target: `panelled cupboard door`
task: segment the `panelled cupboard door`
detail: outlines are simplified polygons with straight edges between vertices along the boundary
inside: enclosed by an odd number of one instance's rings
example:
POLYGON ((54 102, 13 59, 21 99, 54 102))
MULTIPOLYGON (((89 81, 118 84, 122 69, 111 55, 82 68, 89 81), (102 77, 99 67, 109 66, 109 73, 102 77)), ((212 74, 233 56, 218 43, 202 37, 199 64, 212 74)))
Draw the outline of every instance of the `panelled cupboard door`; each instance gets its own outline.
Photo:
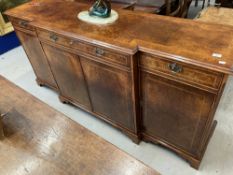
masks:
POLYGON ((22 32, 18 30, 16 30, 17 35, 20 40, 27 55, 29 60, 38 79, 53 87, 57 88, 57 86, 51 71, 48 61, 43 52, 43 50, 39 41, 36 36, 33 35, 28 33, 22 32))
POLYGON ((198 150, 203 134, 204 129, 208 119, 210 111, 214 101, 214 94, 213 94, 169 80, 144 72, 140 72, 141 84, 142 110, 143 132, 144 133, 155 138, 158 138, 174 145, 194 155, 198 155, 198 150))
POLYGON ((89 60, 87 58, 81 57, 81 62, 86 80, 87 82, 90 96, 94 112, 101 115, 110 120, 114 123, 119 124, 124 127, 132 131, 134 130, 134 118, 133 114, 132 93, 132 85, 130 72, 128 72, 118 69, 109 66, 104 64, 89 60))
POLYGON ((90 110, 91 108, 87 88, 80 63, 80 60, 78 56, 55 47, 42 43, 45 53, 50 63, 53 74, 54 72, 55 79, 58 85, 61 95, 74 101, 85 108, 90 110))

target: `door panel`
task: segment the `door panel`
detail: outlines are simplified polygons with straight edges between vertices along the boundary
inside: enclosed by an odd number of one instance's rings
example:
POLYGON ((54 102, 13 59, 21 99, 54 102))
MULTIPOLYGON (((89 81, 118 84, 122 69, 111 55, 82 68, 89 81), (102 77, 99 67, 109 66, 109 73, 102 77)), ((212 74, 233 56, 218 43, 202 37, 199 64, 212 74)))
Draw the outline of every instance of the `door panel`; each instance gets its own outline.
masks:
POLYGON ((59 49, 49 45, 43 43, 42 45, 49 61, 56 80, 61 93, 64 96, 74 100, 79 103, 79 104, 84 106, 89 109, 91 109, 87 88, 85 81, 80 63, 79 57, 78 56, 59 49))
POLYGON ((130 73, 120 70, 111 67, 100 63, 97 63, 81 57, 81 62, 86 80, 88 84, 90 96, 92 103, 94 112, 98 113, 103 116, 111 120, 116 123, 119 123, 124 126, 131 130, 135 129, 134 128, 134 123, 132 101, 132 87, 131 89, 132 84, 131 80, 130 73))
POLYGON ((141 72, 141 94, 143 102, 142 107, 143 132, 148 134, 152 136, 158 137, 175 145, 195 154, 201 139, 209 114, 211 108, 214 100, 214 95, 201 90, 184 85, 152 75, 148 73, 141 72))
POLYGON ((38 39, 34 36, 30 34, 26 33, 16 30, 17 35, 21 42, 23 46, 25 51, 37 77, 42 81, 51 86, 57 88, 57 86, 49 66, 47 59, 44 54, 43 50, 38 39))

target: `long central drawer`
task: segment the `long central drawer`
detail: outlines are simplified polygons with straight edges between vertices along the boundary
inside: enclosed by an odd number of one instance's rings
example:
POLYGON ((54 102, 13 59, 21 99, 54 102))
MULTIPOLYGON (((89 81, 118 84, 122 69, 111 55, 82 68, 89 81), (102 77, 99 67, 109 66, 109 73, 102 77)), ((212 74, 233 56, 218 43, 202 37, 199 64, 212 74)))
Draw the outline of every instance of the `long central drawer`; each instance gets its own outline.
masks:
POLYGON ((93 45, 87 43, 72 39, 73 38, 66 37, 56 33, 43 30, 38 30, 37 32, 40 39, 46 40, 69 48, 76 49, 84 53, 89 54, 98 58, 98 59, 102 59, 105 61, 111 62, 117 64, 129 67, 130 65, 129 56, 124 54, 120 53, 101 47, 93 45))

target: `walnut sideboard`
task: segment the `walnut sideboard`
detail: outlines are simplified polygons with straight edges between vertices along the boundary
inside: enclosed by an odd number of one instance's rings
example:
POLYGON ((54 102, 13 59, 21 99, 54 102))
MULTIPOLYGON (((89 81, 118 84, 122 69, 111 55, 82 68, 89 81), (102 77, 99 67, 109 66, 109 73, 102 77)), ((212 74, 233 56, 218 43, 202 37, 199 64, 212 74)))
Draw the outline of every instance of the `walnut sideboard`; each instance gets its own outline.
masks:
POLYGON ((86 23, 77 19, 77 15, 80 11, 89 9, 89 5, 79 2, 70 2, 59 0, 42 0, 37 3, 28 3, 10 10, 6 13, 10 19, 30 61, 37 77, 38 84, 50 87, 57 91, 62 102, 71 103, 118 128, 126 134, 136 143, 142 140, 158 143, 173 150, 189 162, 194 168, 198 168, 202 159, 209 140, 217 123, 213 118, 229 74, 233 74, 233 33, 231 27, 209 24, 190 20, 140 13, 115 8, 119 14, 119 19, 111 25, 99 26, 86 23))

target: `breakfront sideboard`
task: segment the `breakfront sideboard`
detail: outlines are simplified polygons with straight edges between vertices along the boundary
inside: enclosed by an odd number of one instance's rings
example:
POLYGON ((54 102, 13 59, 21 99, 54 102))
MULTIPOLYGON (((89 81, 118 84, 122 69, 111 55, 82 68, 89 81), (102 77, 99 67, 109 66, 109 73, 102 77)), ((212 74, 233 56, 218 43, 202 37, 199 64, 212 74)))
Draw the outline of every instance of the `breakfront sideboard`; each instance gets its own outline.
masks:
POLYGON ((232 45, 233 41, 232 28, 225 26, 218 26, 201 22, 134 12, 120 9, 116 9, 119 14, 119 18, 114 24, 101 26, 85 23, 77 19, 77 13, 90 7, 85 3, 48 0, 43 0, 38 4, 34 5, 29 3, 8 11, 7 13, 26 52, 37 77, 38 85, 45 85, 57 91, 62 102, 71 103, 118 128, 126 134, 136 143, 143 140, 160 144, 171 149, 190 162, 191 166, 198 169, 209 140, 217 123, 213 118, 228 77, 233 71, 232 67, 233 63, 233 49, 232 45))

